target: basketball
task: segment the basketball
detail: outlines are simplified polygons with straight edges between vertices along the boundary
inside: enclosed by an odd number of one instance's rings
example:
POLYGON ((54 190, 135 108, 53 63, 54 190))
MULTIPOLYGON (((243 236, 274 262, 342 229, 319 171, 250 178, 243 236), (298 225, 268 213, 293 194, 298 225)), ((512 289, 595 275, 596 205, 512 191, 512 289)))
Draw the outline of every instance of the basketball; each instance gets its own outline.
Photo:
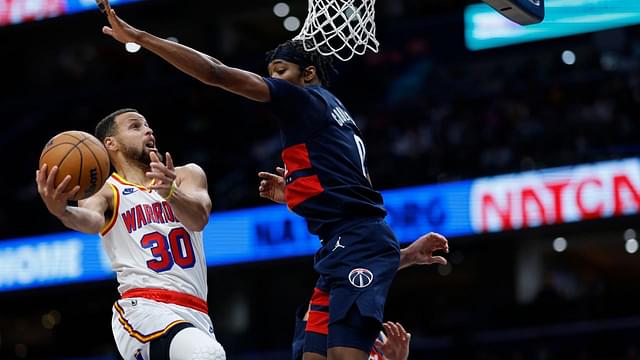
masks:
POLYGON ((77 184, 81 188, 70 200, 80 200, 89 197, 101 189, 109 175, 110 163, 107 151, 101 142, 91 134, 81 131, 65 131, 55 136, 47 142, 40 156, 39 168, 46 163, 48 173, 56 165, 59 169, 54 183, 57 187, 68 174, 72 178, 65 190, 70 192, 77 184))

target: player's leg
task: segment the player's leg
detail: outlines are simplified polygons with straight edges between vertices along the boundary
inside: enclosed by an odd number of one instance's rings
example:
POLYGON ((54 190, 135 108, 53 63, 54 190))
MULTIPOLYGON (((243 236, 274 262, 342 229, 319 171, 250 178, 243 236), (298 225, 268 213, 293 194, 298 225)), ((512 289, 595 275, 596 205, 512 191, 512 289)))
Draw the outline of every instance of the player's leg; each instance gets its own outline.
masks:
MULTIPOLYGON (((217 341, 208 334, 198 328, 192 327, 188 327, 177 332, 169 342, 169 360, 226 360, 226 355, 224 349, 217 341)), ((154 344, 151 345, 152 355, 151 360, 156 360, 153 355, 154 344)))
POLYGON ((353 304, 344 318, 329 325, 329 334, 327 340, 327 358, 331 360, 341 360, 345 359, 364 360, 368 359, 375 340, 381 328, 381 324, 377 319, 362 315, 357 305, 353 304))
POLYGON ((322 275, 317 282, 310 302, 306 319, 306 324, 304 336, 303 356, 303 360, 321 360, 326 359, 327 353, 327 337, 329 330, 329 289, 322 275))
POLYGON ((381 327, 387 294, 399 265, 400 257, 399 245, 389 227, 382 221, 373 221, 355 226, 333 237, 324 247, 329 252, 316 263, 316 270, 324 276, 330 289, 329 322, 327 337, 327 356, 328 360, 357 359, 367 360, 381 327), (344 248, 336 248, 335 244, 339 239, 344 248))

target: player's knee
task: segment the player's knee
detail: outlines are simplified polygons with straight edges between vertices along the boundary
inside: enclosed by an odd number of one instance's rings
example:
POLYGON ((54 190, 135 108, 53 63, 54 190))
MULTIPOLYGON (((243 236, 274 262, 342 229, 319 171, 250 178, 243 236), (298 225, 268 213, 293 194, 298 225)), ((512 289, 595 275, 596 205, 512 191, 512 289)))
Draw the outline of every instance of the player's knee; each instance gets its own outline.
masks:
POLYGON ((170 360, 226 360, 226 355, 224 349, 215 339, 204 332, 195 328, 186 328, 175 335, 171 343, 170 352, 170 360))
POLYGON ((203 345, 195 349, 194 350, 192 355, 191 360, 226 360, 226 354, 224 350, 220 344, 215 341, 209 344, 203 345))

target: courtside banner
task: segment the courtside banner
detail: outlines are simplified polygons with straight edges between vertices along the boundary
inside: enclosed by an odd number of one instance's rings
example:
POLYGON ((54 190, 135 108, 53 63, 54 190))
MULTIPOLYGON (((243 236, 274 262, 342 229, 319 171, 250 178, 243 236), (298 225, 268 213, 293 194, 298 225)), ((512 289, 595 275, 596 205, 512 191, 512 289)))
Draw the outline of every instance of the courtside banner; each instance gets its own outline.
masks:
MULTIPOLYGON (((0 0, 0 26, 3 26, 46 19, 89 10, 98 10, 95 0, 0 0)), ((111 0, 110 4, 114 6, 126 3, 141 1, 142 0, 111 0)))
POLYGON ((567 167, 480 179, 473 181, 469 202, 472 228, 473 233, 494 232, 534 227, 626 215, 638 214, 640 206, 640 159, 627 159, 618 161, 613 161, 567 167))
MULTIPOLYGON (((601 218, 637 214, 640 207, 640 160, 634 158, 500 176, 473 180, 383 191, 388 222, 401 242, 409 243, 425 232, 434 231, 452 237, 504 231, 601 218)), ((305 222, 282 205, 267 206, 212 214, 204 234, 204 245, 208 266, 214 266, 313 255, 320 245, 318 238, 309 234, 305 222)), ((0 292, 37 287, 114 278, 98 236, 67 232, 58 234, 0 241, 0 292)))

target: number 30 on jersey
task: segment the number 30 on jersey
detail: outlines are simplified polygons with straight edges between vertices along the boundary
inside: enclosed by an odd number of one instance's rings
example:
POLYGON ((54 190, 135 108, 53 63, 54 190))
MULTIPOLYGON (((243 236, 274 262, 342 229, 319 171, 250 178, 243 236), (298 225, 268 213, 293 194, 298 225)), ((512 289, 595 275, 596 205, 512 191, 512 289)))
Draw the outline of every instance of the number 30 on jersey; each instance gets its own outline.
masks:
POLYGON ((166 237, 163 233, 156 232, 148 233, 143 236, 140 242, 141 246, 146 249, 151 249, 151 253, 155 258, 147 261, 147 266, 156 272, 160 273, 171 269, 175 263, 183 269, 192 268, 195 264, 195 257, 190 235, 183 227, 172 229, 166 237))

